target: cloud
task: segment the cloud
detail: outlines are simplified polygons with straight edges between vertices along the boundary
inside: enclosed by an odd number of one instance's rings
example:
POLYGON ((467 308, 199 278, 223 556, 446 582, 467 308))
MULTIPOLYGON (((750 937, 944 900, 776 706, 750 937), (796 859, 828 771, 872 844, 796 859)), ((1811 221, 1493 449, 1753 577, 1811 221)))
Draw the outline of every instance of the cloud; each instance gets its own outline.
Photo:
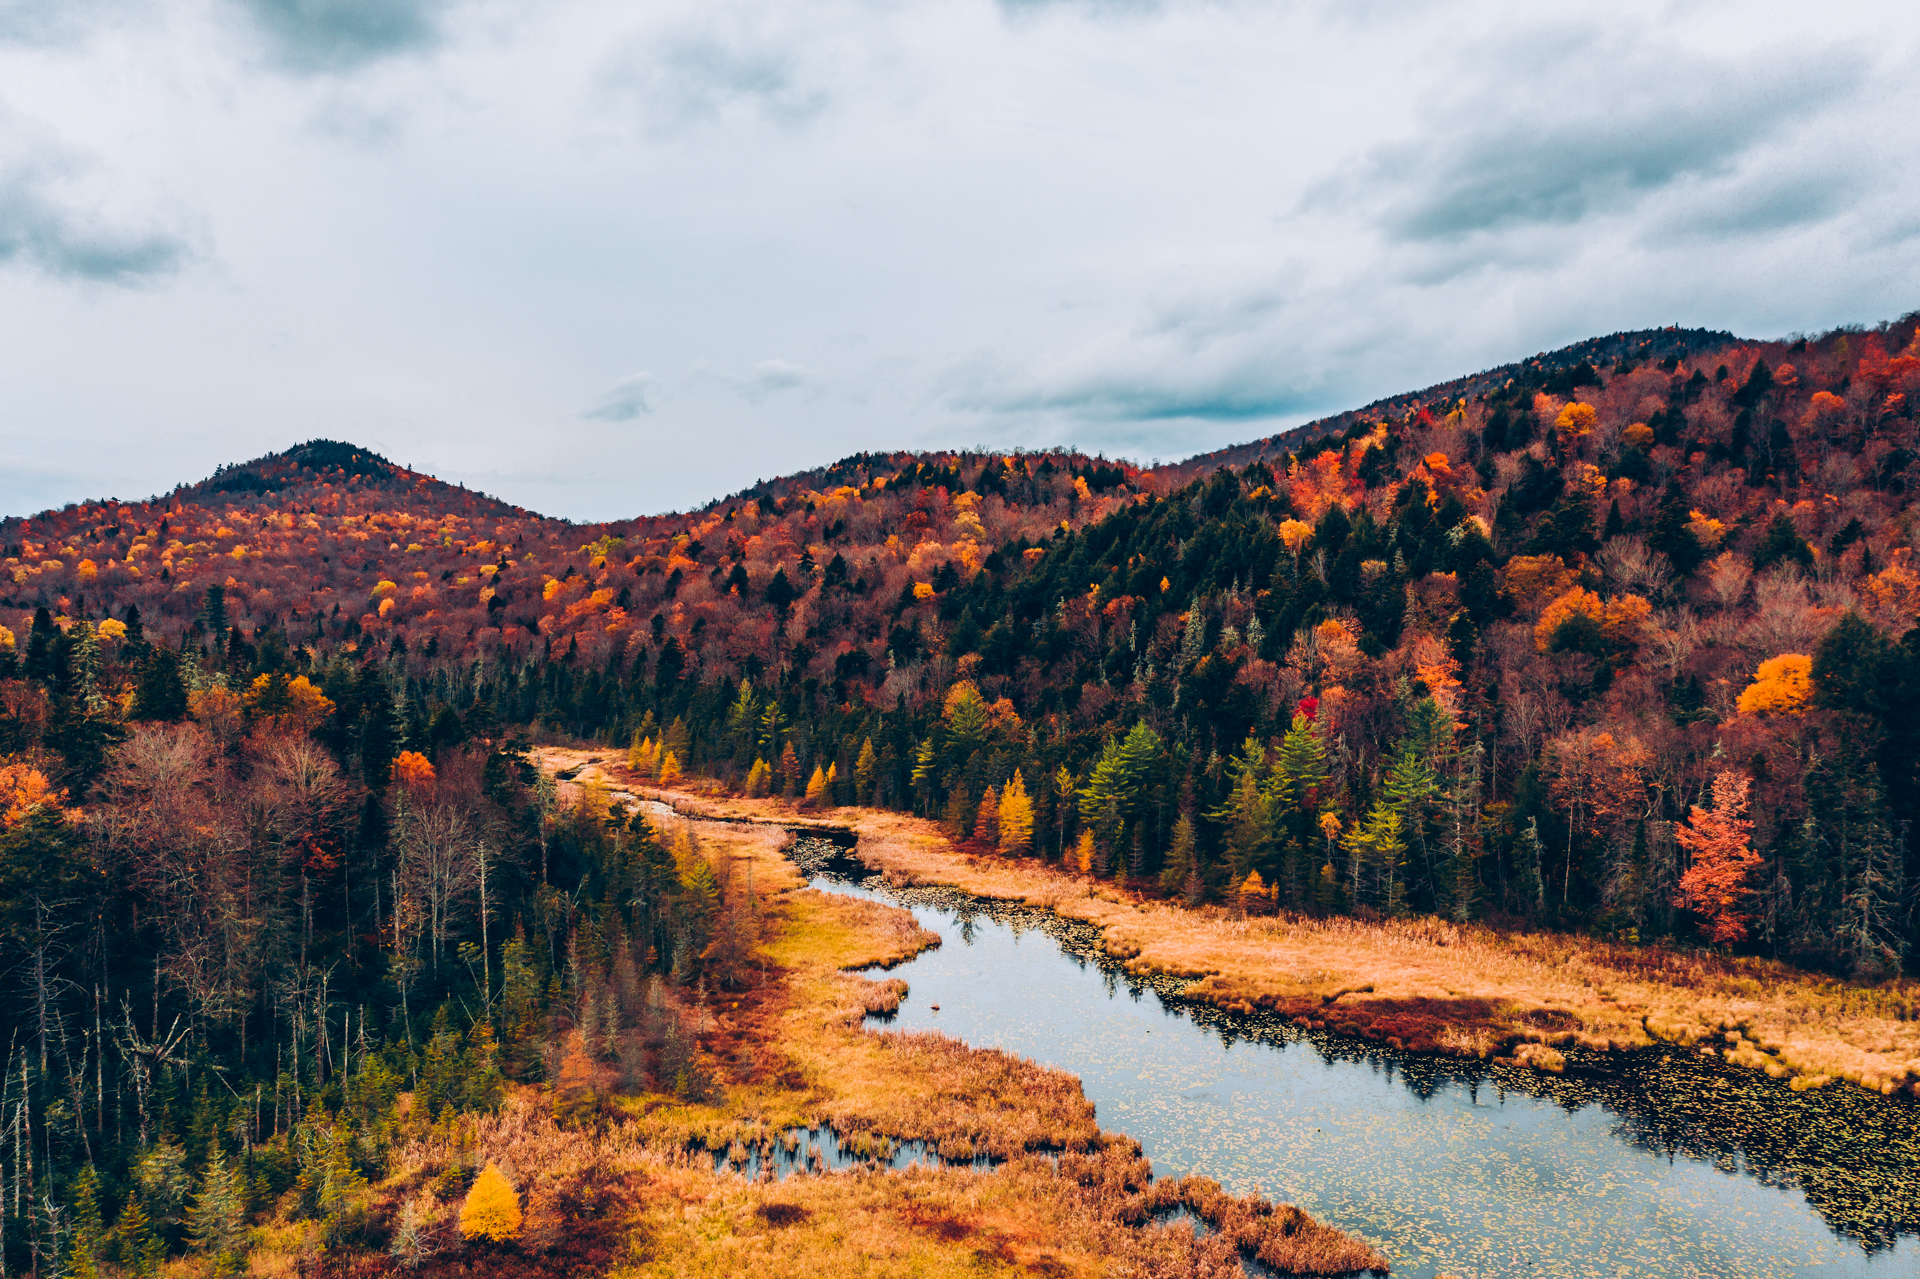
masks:
MULTIPOLYGON (((1702 55, 1674 47, 1560 31, 1539 31, 1503 46, 1465 50, 1460 74, 1447 80, 1473 87, 1428 101, 1418 136, 1375 148, 1357 165, 1309 193, 1308 209, 1374 208, 1378 225, 1392 243, 1434 244, 1534 226, 1568 226, 1633 207, 1678 182, 1730 175, 1747 154, 1832 107, 1864 84, 1869 68, 1859 49, 1843 46, 1769 51, 1740 59, 1702 55), (1484 75, 1487 67, 1519 67, 1518 74, 1484 75)), ((1758 205, 1753 212, 1763 221, 1774 215, 1758 205)))
POLYGON ((749 0, 743 3, 703 5, 653 22, 633 35, 603 70, 602 91, 639 116, 645 129, 656 134, 747 119, 794 129, 815 122, 835 105, 838 87, 871 84, 870 67, 849 65, 870 58, 889 41, 884 18, 861 4, 781 5, 749 0))
POLYGON ((619 422, 629 421, 654 411, 651 399, 656 392, 656 379, 649 373, 641 372, 620 380, 602 396, 598 403, 582 414, 587 418, 619 422))
MULTIPOLYGON (((128 286, 141 284, 176 271, 192 256, 187 239, 172 231, 116 225, 59 190, 60 180, 85 167, 74 157, 45 145, 0 159, 0 263, 21 263, 60 279, 128 286)), ((11 127, 15 121, 0 114, 0 127, 11 127)))
POLYGON ((118 0, 0 0, 0 42, 29 45, 56 45, 68 42, 80 36, 103 11, 115 5, 118 0))
POLYGON ((279 59, 287 66, 302 71, 346 70, 398 55, 423 51, 435 45, 441 36, 441 17, 451 0, 237 0, 270 41, 279 59))

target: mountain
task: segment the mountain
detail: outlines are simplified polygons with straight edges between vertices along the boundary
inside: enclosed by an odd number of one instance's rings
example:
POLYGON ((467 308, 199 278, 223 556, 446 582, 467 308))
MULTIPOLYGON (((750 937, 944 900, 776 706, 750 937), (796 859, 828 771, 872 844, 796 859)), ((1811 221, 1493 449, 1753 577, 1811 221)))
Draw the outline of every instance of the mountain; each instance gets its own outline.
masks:
POLYGON ((384 786, 372 671, 395 696, 394 742, 436 748, 504 722, 655 748, 671 739, 680 765, 744 782, 758 760, 778 785, 804 788, 817 769, 839 791, 942 814, 968 832, 1018 772, 1058 856, 1082 827, 1104 872, 1163 878, 1169 890, 1231 896, 1250 873, 1295 908, 1484 913, 1648 935, 1716 928, 1809 962, 1862 972, 1899 964, 1915 937, 1913 854, 1892 855, 1866 925, 1841 922, 1867 853, 1813 850, 1809 820, 1866 805, 1882 840, 1919 815, 1919 658, 1920 576, 1910 563, 1920 354, 1914 318, 1786 343, 1680 328, 1608 335, 1153 472, 1078 454, 870 453, 758 485, 691 513, 590 525, 548 519, 436 481, 350 445, 317 440, 144 503, 93 503, 1 524, 19 672, 49 686, 79 622, 97 618, 99 689, 130 709, 154 640, 181 653, 194 688, 284 671, 308 674, 337 708, 325 738, 384 786), (1684 909, 1676 835, 1717 775, 1735 767, 1752 782, 1753 846, 1782 869, 1753 912, 1684 909), (1417 822, 1402 791, 1455 794, 1469 766, 1478 777, 1471 853, 1423 800, 1417 822))

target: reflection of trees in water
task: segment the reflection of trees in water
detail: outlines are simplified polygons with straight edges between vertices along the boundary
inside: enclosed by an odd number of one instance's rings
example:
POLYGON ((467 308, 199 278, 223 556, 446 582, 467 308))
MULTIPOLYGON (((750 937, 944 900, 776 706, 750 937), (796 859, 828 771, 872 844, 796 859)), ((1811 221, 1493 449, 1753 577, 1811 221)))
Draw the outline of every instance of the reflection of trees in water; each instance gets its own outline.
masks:
POLYGON ((1780 1189, 1798 1189, 1829 1226, 1871 1253, 1888 1249, 1900 1235, 1920 1234, 1920 1103, 1885 1097, 1842 1082, 1796 1094, 1786 1082, 1670 1046, 1611 1056, 1566 1048, 1567 1076, 1544 1075, 1529 1068, 1402 1052, 1364 1040, 1302 1029, 1269 1014, 1241 1014, 1183 1000, 1184 978, 1134 975, 1100 949, 1096 928, 1031 907, 976 898, 949 888, 894 888, 875 877, 862 884, 905 906, 950 912, 969 941, 981 916, 1020 931, 1043 932, 1076 966, 1100 969, 1109 999, 1124 985, 1135 1001, 1154 993, 1167 1013, 1183 1017, 1230 1051, 1237 1043, 1308 1046, 1326 1064, 1364 1066, 1425 1102, 1456 1086, 1476 1100, 1486 1087, 1555 1103, 1570 1112, 1598 1105, 1615 1117, 1611 1133, 1622 1142, 1673 1161, 1688 1157, 1780 1189))

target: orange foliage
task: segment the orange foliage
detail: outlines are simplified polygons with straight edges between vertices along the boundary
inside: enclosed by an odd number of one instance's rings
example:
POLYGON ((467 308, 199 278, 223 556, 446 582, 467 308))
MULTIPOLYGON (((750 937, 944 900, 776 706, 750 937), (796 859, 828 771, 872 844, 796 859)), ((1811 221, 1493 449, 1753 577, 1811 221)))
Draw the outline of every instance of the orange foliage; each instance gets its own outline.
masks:
POLYGON ((1566 405, 1557 416, 1554 425, 1562 440, 1568 442, 1591 433, 1594 428, 1597 416, 1595 409, 1589 404, 1574 402, 1566 405))
POLYGON ((1749 872, 1762 861, 1749 845, 1752 822, 1746 816, 1750 783, 1746 775, 1724 770, 1713 779, 1713 810, 1692 806, 1689 823, 1675 827, 1675 838, 1693 858, 1693 865, 1682 875, 1673 904, 1704 914, 1712 923, 1715 942, 1730 943, 1744 939, 1750 919, 1738 909, 1752 890, 1748 883, 1749 872))
POLYGON ((0 763, 0 826, 11 827, 24 820, 34 808, 49 807, 73 814, 64 808, 67 797, 65 791, 52 786, 39 770, 24 762, 0 763))
POLYGON ((1503 572, 1505 590, 1523 607, 1529 607, 1535 600, 1555 598, 1570 587, 1577 576, 1555 555, 1513 556, 1503 572))
POLYGON ((1594 592, 1575 586, 1551 602, 1543 612, 1534 629, 1536 648, 1543 653, 1550 647, 1554 633, 1563 623, 1576 615, 1587 615, 1600 625, 1603 636, 1612 645, 1627 648, 1636 647, 1642 640, 1652 611, 1650 602, 1637 595, 1623 594, 1604 601, 1594 592))
POLYGON ((411 751, 403 751, 395 759, 392 768, 393 780, 410 792, 417 795, 431 792, 436 782, 436 775, 432 763, 422 754, 411 751))
POLYGON ((1800 654, 1784 654, 1759 664, 1753 683, 1741 693, 1738 702, 1739 713, 1757 715, 1776 714, 1797 715, 1803 712, 1810 698, 1811 657, 1800 654))

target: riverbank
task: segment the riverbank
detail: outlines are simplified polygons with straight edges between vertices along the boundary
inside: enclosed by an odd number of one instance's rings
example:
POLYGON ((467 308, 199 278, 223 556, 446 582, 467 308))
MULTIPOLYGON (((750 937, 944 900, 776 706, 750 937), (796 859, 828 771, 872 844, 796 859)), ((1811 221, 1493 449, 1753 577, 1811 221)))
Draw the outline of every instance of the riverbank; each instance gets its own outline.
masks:
POLYGON ((1371 922, 1352 919, 1244 918, 1218 908, 1186 909, 1062 872, 1036 859, 1007 859, 958 851, 935 823, 880 809, 806 810, 782 799, 733 796, 696 783, 664 791, 629 773, 617 752, 542 748, 543 766, 719 821, 766 822, 852 831, 859 838, 861 859, 899 884, 942 884, 979 896, 1038 906, 1100 928, 1105 949, 1135 973, 1186 979, 1185 998, 1235 1011, 1266 1010, 1304 1024, 1413 1050, 1481 1058, 1510 1057, 1549 1073, 1564 1069, 1566 1048, 1619 1052, 1662 1042, 1697 1048, 1806 1088, 1844 1080, 1890 1095, 1920 1086, 1920 983, 1867 986, 1820 977, 1769 961, 1615 945, 1569 934, 1503 932, 1431 919, 1371 922))
MULTIPOLYGON (((899 907, 811 890, 784 853, 784 829, 695 820, 688 829, 718 879, 728 911, 748 913, 760 942, 743 988, 707 991, 699 1016, 698 1059, 706 1079, 695 1097, 622 1093, 608 1077, 563 1083, 564 1105, 551 1089, 517 1086, 497 1115, 469 1116, 418 1130, 396 1152, 389 1175, 369 1191, 370 1234, 385 1238, 409 1212, 431 1255, 419 1258, 418 1275, 529 1279, 589 1274, 638 1277, 750 1273, 770 1279, 815 1279, 822 1274, 971 1277, 986 1273, 1239 1279, 1243 1252, 1300 1275, 1387 1269, 1376 1250, 1287 1206, 1228 1195, 1207 1178, 1155 1179, 1136 1142, 1101 1130, 1075 1075, 935 1033, 868 1030, 868 1013, 898 1003, 904 983, 851 970, 900 962, 940 943, 899 907), (454 1223, 467 1182, 489 1162, 503 1169, 518 1191, 525 1223, 514 1243, 494 1249, 459 1244, 454 1223), (830 1131, 849 1166, 773 1178, 771 1166, 801 1133, 830 1131), (889 1155, 905 1147, 927 1152, 934 1166, 891 1168, 889 1155), (1212 1229, 1165 1221, 1180 1208, 1212 1229)), ((252 1273, 294 1275, 294 1259, 311 1248, 311 1227, 284 1221, 264 1229, 252 1273)), ((389 1274, 389 1257, 345 1249, 330 1254, 326 1274, 389 1274)))

